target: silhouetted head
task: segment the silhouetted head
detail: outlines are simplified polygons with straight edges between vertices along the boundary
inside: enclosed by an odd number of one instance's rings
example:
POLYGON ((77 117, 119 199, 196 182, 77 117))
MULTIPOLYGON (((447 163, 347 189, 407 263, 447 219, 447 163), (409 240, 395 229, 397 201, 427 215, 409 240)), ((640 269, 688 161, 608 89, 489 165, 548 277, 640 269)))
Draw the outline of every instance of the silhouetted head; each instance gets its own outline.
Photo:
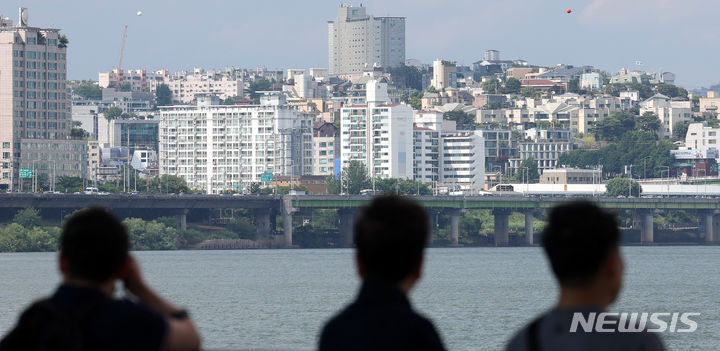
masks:
POLYGON ((580 201, 567 203, 556 207, 550 212, 548 223, 543 233, 543 245, 548 257, 555 275, 562 287, 588 287, 602 280, 601 286, 606 287, 612 295, 612 301, 616 296, 622 282, 622 261, 619 254, 619 231, 615 216, 586 201, 580 201))
POLYGON ((65 261, 64 273, 72 278, 85 280, 96 283, 103 283, 118 275, 128 256, 129 240, 126 230, 118 219, 104 209, 98 208, 89 208, 81 211, 71 217, 64 226, 60 241, 61 260, 65 261))
POLYGON ((429 233, 429 219, 424 209, 415 202, 396 196, 385 196, 377 198, 367 207, 362 210, 355 224, 355 234, 354 241, 357 248, 357 256, 360 274, 364 278, 380 280, 390 283, 399 283, 408 278, 419 279, 422 262, 423 252, 429 233))

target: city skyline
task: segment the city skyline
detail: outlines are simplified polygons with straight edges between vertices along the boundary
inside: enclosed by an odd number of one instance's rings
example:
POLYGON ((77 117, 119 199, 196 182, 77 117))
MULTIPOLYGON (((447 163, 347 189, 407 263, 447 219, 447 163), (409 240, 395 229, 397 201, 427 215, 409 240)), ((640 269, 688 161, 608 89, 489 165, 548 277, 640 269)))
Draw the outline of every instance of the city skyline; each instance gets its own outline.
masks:
MULTIPOLYGON (((407 18, 407 57, 430 63, 437 58, 449 59, 465 65, 481 59, 484 50, 498 49, 504 59, 524 59, 533 64, 544 65, 567 64, 580 65, 589 64, 613 73, 623 67, 652 71, 667 70, 677 74, 679 84, 690 88, 705 87, 720 82, 720 75, 707 74, 715 67, 710 60, 701 60, 717 55, 717 40, 712 34, 719 25, 713 23, 711 15, 720 5, 692 0, 682 2, 641 0, 628 3, 617 0, 589 0, 578 2, 515 2, 489 1, 482 3, 467 1, 454 2, 452 9, 442 2, 400 0, 389 3, 372 0, 362 2, 369 12, 379 16, 402 16, 407 18), (565 8, 573 8, 573 14, 565 14, 565 8), (642 66, 635 66, 636 61, 644 62, 642 66)), ((123 67, 178 70, 198 67, 213 68, 234 67, 302 68, 327 66, 327 21, 333 18, 340 3, 328 2, 275 4, 259 2, 251 5, 230 3, 202 3, 179 1, 159 4, 136 1, 104 3, 102 8, 87 0, 74 0, 61 4, 11 0, 0 9, 1 13, 17 22, 17 7, 30 8, 30 25, 59 27, 70 40, 69 79, 97 79, 98 73, 117 67, 123 24, 129 24, 123 67)))

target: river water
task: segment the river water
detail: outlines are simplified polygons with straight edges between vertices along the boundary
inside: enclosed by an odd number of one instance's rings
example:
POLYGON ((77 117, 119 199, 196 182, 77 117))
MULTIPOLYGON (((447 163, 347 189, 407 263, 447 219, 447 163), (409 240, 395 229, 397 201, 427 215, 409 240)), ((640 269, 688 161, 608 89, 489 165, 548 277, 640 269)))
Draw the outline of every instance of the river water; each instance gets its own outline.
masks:
MULTIPOLYGON (((188 308, 203 336, 206 349, 278 349, 311 350, 315 348, 319 331, 325 321, 354 297, 359 283, 353 267, 353 251, 348 249, 322 250, 268 250, 136 252, 149 284, 173 302, 188 308)), ((410 295, 415 307, 433 320, 449 350, 501 350, 513 331, 536 314, 552 306, 557 290, 540 247, 519 248, 434 248, 428 250, 424 277, 410 295)), ((693 318, 700 325, 695 333, 662 333, 665 344, 671 350, 716 350, 720 341, 720 246, 678 246, 674 247, 623 247, 623 254, 626 259, 626 284, 620 298, 610 310, 633 312, 701 312, 701 316, 693 318)), ((4 334, 14 323, 20 311, 34 299, 49 294, 59 281, 55 253, 0 253, 0 333, 4 334)))

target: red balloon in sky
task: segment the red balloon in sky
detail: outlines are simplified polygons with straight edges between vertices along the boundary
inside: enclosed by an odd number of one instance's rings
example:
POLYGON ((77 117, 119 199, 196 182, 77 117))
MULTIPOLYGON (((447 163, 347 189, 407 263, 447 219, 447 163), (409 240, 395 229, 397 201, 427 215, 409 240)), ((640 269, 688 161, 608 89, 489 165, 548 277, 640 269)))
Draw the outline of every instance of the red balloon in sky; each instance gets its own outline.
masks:
POLYGON ((569 8, 565 11, 569 14, 572 13, 572 9, 569 8))

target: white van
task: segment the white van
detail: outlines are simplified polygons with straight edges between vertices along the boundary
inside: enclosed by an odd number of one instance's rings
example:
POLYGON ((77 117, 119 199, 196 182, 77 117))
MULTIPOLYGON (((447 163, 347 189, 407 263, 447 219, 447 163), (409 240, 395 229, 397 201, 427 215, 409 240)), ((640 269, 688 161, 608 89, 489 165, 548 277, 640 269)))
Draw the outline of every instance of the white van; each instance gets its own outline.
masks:
POLYGON ((89 195, 95 195, 99 193, 99 192, 98 188, 94 187, 87 187, 84 192, 84 194, 89 195))

